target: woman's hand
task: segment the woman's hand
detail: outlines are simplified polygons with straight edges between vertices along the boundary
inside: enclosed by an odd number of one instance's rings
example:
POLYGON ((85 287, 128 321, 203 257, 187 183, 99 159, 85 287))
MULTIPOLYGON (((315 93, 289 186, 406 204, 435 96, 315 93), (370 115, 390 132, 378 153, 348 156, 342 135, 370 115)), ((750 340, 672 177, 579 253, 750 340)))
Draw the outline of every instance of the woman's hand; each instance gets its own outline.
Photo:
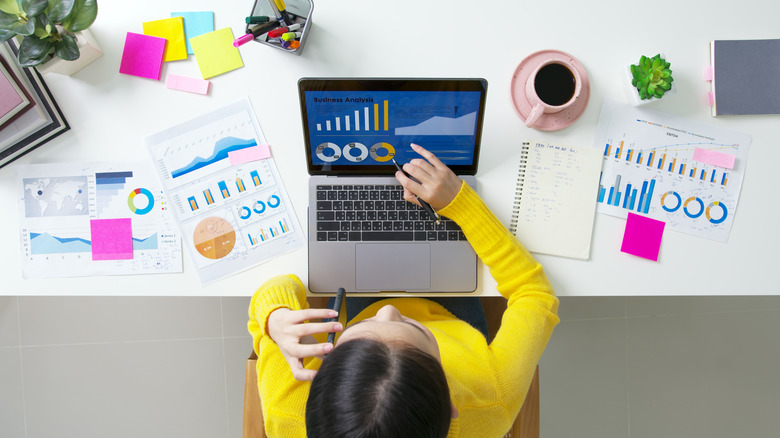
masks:
POLYGON ((419 181, 420 183, 414 181, 399 171, 394 174, 404 188, 404 199, 419 206, 415 194, 428 203, 436 210, 442 209, 450 203, 460 191, 462 182, 456 175, 431 152, 416 144, 412 144, 412 149, 421 155, 424 159, 414 159, 403 165, 403 170, 419 181))
POLYGON ((329 343, 318 343, 312 335, 322 333, 340 332, 343 328, 342 324, 336 321, 330 322, 313 323, 306 321, 315 319, 334 318, 338 315, 336 311, 328 309, 310 309, 295 311, 285 308, 281 308, 272 312, 268 318, 268 330, 270 336, 278 346, 291 369, 294 379, 302 381, 312 381, 317 371, 304 368, 303 361, 305 357, 320 357, 333 349, 333 345, 329 343))

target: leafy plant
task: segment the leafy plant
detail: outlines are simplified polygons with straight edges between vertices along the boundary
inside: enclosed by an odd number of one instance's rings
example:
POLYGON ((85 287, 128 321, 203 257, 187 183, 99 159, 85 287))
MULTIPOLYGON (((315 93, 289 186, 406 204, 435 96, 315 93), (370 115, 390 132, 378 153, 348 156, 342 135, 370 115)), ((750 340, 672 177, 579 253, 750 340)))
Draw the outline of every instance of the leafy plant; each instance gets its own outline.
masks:
POLYGON ((0 0, 0 44, 16 36, 22 37, 18 55, 19 64, 24 67, 36 66, 55 56, 71 61, 79 58, 80 54, 76 39, 75 33, 89 28, 93 23, 97 14, 97 0, 0 0))
POLYGON ((650 58, 642 55, 638 64, 629 66, 633 77, 631 82, 633 86, 637 88, 640 98, 644 101, 653 97, 662 98, 665 92, 671 89, 671 83, 673 82, 672 71, 668 62, 658 54, 650 58))

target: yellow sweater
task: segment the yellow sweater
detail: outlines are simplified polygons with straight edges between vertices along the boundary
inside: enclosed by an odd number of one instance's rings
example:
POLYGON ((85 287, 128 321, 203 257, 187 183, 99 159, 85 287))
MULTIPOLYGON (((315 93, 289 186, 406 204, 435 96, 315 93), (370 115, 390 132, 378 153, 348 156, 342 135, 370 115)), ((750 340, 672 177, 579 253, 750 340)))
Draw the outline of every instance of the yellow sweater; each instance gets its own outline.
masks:
MULTIPOLYGON (((355 317, 351 323, 373 316, 380 307, 391 303, 404 315, 423 323, 434 334, 440 347, 442 362, 450 388, 452 399, 460 415, 452 421, 448 437, 502 437, 510 428, 522 405, 536 366, 558 320, 557 314, 558 302, 542 268, 488 209, 474 191, 464 183, 455 199, 438 213, 457 221, 477 254, 488 267, 498 286, 498 290, 508 301, 508 307, 503 316, 501 326, 493 342, 488 345, 481 333, 466 323, 457 319, 437 303, 419 298, 395 298, 374 303, 355 317)), ((282 307, 298 310, 308 308, 305 287, 296 276, 279 276, 269 280, 255 293, 250 304, 248 328, 254 340, 254 349, 258 356, 258 381, 266 430, 269 437, 305 437, 305 407, 310 383, 294 380, 288 365, 268 333, 266 323, 271 312, 282 307)), ((318 359, 305 361, 306 368, 317 369, 322 362, 318 359)))

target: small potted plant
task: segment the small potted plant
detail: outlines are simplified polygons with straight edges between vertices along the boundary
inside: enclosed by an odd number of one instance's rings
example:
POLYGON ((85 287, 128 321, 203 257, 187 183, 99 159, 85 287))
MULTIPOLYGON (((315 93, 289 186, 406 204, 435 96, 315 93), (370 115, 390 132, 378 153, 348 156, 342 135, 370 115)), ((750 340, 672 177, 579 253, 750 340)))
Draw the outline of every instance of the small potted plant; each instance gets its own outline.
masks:
POLYGON ((626 88, 633 105, 639 105, 663 98, 664 96, 674 92, 672 72, 670 65, 662 54, 658 54, 652 57, 642 55, 638 63, 630 65, 628 72, 631 87, 626 88))
POLYGON ((18 52, 18 62, 23 67, 37 67, 40 72, 52 72, 69 75, 74 73, 101 56, 102 52, 88 29, 93 23, 97 15, 97 0, 0 0, 0 44, 14 37, 21 41, 18 52))

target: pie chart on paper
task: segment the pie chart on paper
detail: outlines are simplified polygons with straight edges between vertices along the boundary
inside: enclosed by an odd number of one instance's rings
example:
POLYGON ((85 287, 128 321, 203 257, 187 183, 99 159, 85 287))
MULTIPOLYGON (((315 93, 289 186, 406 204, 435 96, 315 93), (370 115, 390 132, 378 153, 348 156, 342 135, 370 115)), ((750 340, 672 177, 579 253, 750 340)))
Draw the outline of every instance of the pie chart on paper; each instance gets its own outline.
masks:
POLYGON ((217 217, 210 217, 201 221, 196 227, 193 234, 193 242, 197 251, 206 258, 213 259, 220 259, 228 255, 234 247, 236 242, 236 234, 234 229, 230 223, 223 218, 217 217))

